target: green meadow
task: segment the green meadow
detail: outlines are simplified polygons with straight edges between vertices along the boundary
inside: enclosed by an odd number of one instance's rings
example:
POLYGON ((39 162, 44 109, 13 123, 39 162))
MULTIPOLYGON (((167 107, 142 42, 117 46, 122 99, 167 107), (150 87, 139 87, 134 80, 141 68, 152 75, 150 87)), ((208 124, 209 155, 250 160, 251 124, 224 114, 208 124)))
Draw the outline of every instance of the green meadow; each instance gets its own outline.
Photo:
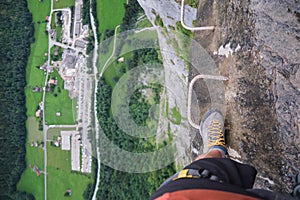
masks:
POLYGON ((75 6, 75 0, 53 0, 53 9, 68 8, 72 6, 75 6))
POLYGON ((56 70, 55 70, 48 76, 53 79, 57 79, 57 84, 55 87, 53 92, 47 92, 46 94, 45 107, 45 118, 47 122, 49 125, 58 124, 74 124, 75 122, 75 112, 73 109, 73 102, 70 98, 69 96, 69 92, 67 90, 63 89, 63 80, 60 76, 56 70), (57 113, 60 113, 60 116, 57 116, 57 113))
POLYGON ((100 33, 102 33, 107 29, 114 30, 116 26, 121 24, 123 17, 125 12, 124 5, 126 2, 126 0, 100 0, 102 1, 97 1, 97 17, 99 22, 99 26, 98 29, 100 33), (111 12, 106 12, 109 11, 111 12))
POLYGON ((43 160, 44 162, 44 153, 42 148, 36 147, 31 147, 30 143, 28 142, 27 141, 26 148, 26 163, 27 165, 25 170, 22 175, 20 180, 16 188, 20 191, 25 191, 32 194, 35 198, 36 199, 44 199, 44 176, 43 172, 40 176, 37 176, 35 172, 33 172, 32 168, 33 166, 37 166, 41 171, 43 171, 44 165, 43 160))
POLYGON ((34 93, 32 92, 32 88, 36 86, 42 87, 44 85, 45 77, 45 72, 38 67, 42 65, 47 61, 47 56, 44 55, 48 52, 48 36, 45 32, 46 26, 45 20, 48 13, 50 13, 50 0, 44 0, 42 3, 37 0, 28 0, 28 6, 33 18, 34 26, 35 30, 34 35, 35 42, 31 44, 31 49, 30 47, 31 52, 28 61, 26 70, 26 74, 27 86, 25 90, 26 98, 27 116, 34 116, 36 110, 39 102, 42 100, 42 92, 34 93))
POLYGON ((71 151, 64 151, 58 147, 54 147, 47 143, 48 156, 47 154, 48 161, 47 172, 48 176, 47 183, 47 195, 48 199, 64 199, 65 190, 70 189, 71 191, 71 196, 66 199, 71 199, 78 200, 83 199, 82 195, 87 185, 93 181, 91 174, 87 175, 76 172, 71 172, 71 151))
POLYGON ((46 17, 50 12, 50 0, 43 0, 43 2, 39 2, 38 0, 27 0, 28 8, 32 14, 32 18, 34 25, 34 43, 31 44, 29 57, 26 69, 26 77, 27 85, 25 89, 26 100, 27 116, 28 118, 26 124, 27 132, 26 155, 26 167, 16 188, 20 191, 25 191, 34 195, 35 199, 44 199, 44 174, 42 173, 39 177, 33 172, 32 167, 37 166, 41 171, 43 170, 44 154, 43 149, 36 147, 31 147, 31 142, 41 142, 43 139, 42 131, 38 131, 38 120, 34 116, 39 103, 42 99, 42 91, 34 93, 32 91, 33 87, 43 87, 45 79, 45 72, 38 68, 47 61, 47 55, 45 55, 48 50, 48 36, 45 31, 46 29, 46 17))

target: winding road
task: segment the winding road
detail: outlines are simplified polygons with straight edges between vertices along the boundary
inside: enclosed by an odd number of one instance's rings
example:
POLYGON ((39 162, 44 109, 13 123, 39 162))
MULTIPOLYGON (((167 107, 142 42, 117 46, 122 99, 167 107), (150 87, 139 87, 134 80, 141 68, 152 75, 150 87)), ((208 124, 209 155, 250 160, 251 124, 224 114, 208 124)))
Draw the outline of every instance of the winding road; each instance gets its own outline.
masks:
POLYGON ((117 34, 117 29, 121 26, 119 25, 115 27, 114 36, 114 43, 113 50, 110 57, 108 58, 103 67, 100 73, 100 76, 101 78, 110 61, 113 57, 115 53, 116 44, 117 34))
MULTIPOLYGON (((46 72, 45 81, 43 89, 43 95, 42 100, 43 104, 42 108, 43 112, 43 121, 42 119, 43 125, 43 130, 44 148, 44 200, 47 200, 47 132, 49 127, 46 125, 45 116, 45 103, 46 91, 49 74, 49 70, 47 68, 46 72)), ((48 36, 48 42, 49 40, 48 49, 48 56, 47 65, 49 68, 50 64, 50 54, 52 45, 50 45, 51 37, 49 33, 48 36)), ((52 15, 53 9, 53 0, 51 0, 51 7, 50 11, 49 22, 51 22, 52 15)), ((50 28, 50 23, 48 23, 48 31, 50 28)))
POLYGON ((98 71, 97 67, 98 51, 98 41, 97 34, 94 17, 92 13, 92 8, 90 8, 90 14, 91 24, 95 42, 93 54, 93 63, 94 79, 94 83, 95 87, 94 92, 94 121, 96 145, 96 152, 97 160, 98 170, 97 170, 95 187, 92 199, 95 200, 96 200, 97 192, 99 187, 100 179, 100 166, 101 168, 100 154, 99 141, 98 143, 99 138, 99 134, 98 136, 99 130, 99 124, 97 116, 97 100, 96 96, 98 88, 97 86, 98 84, 98 71))

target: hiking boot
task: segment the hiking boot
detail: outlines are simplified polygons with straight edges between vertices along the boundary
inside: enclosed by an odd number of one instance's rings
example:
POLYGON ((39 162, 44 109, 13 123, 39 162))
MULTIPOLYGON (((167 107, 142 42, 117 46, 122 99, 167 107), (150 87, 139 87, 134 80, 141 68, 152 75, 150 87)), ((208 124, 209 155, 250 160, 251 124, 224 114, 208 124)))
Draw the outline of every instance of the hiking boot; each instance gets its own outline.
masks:
POLYGON ((203 118, 201 121, 199 129, 200 135, 202 136, 203 142, 203 152, 206 153, 211 150, 215 149, 220 150, 221 154, 222 153, 223 157, 225 157, 227 153, 227 150, 225 142, 224 129, 224 118, 221 112, 217 110, 213 109, 210 110, 204 114, 203 118))

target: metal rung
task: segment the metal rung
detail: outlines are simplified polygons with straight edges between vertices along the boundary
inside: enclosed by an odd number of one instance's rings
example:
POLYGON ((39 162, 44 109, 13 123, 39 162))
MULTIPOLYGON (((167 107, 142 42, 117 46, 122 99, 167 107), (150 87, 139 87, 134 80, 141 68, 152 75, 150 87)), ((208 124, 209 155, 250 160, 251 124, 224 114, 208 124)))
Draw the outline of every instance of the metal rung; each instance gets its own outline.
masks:
POLYGON ((199 129, 200 126, 192 121, 191 112, 191 104, 193 88, 195 82, 199 79, 210 79, 215 80, 226 81, 229 79, 226 77, 222 76, 206 75, 201 74, 194 77, 190 83, 189 87, 188 96, 188 120, 189 122, 194 128, 199 129))
POLYGON ((184 23, 184 0, 181 0, 181 25, 186 29, 192 31, 210 30, 214 30, 215 28, 215 26, 211 26, 197 27, 190 27, 184 23))

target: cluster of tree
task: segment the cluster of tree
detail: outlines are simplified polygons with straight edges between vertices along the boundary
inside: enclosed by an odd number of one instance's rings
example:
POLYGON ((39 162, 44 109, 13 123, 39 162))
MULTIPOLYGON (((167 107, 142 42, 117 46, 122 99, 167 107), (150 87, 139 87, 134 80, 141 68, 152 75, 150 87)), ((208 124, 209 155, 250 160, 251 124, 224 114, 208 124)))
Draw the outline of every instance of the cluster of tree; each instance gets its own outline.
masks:
MULTIPOLYGON (((175 173, 175 169, 173 165, 167 167, 153 172, 138 174, 129 173, 116 170, 102 164, 101 165, 101 170, 100 174, 101 180, 98 193, 97 194, 98 199, 147 199, 158 187, 165 179, 175 173)), ((112 87, 106 83, 104 79, 99 80, 99 87, 97 95, 97 101, 98 117, 101 128, 110 141, 117 145, 124 150, 131 152, 152 152, 156 150, 156 145, 150 142, 153 138, 142 139, 133 137, 120 130, 110 113, 112 87)), ((112 162, 120 162, 120 160, 112 154, 111 158, 112 162)), ((141 111, 137 106, 133 115, 137 115, 141 111)), ((140 163, 133 163, 130 165, 140 167, 140 163)), ((147 168, 148 163, 140 161, 146 165, 143 167, 147 168)), ((154 155, 152 159, 156 159, 154 155)))
POLYGON ((97 36, 99 42, 101 35, 98 28, 99 26, 99 22, 97 16, 97 1, 95 0, 91 0, 91 5, 90 5, 92 10, 92 14, 94 18, 94 24, 96 28, 97 32, 97 36))
POLYGON ((156 49, 152 48, 142 48, 144 49, 139 49, 139 50, 134 52, 134 54, 133 59, 137 61, 139 65, 147 63, 154 64, 154 63, 158 64, 162 64, 162 62, 159 58, 158 51, 156 49))
POLYGON ((198 7, 199 1, 200 0, 189 0, 188 3, 191 7, 196 8, 198 7))
MULTIPOLYGON (((87 39, 88 43, 87 45, 86 54, 88 55, 93 51, 94 47, 94 43, 95 43, 92 31, 90 15, 90 9, 91 7, 90 0, 83 0, 82 13, 82 21, 83 25, 88 25, 90 30, 90 34, 88 38, 87 39)), ((93 2, 94 6, 96 5, 95 2, 93 2)), ((94 14, 95 21, 97 18, 96 19, 94 14)), ((92 12, 93 14, 93 11, 92 12)), ((98 21, 97 22, 98 24, 98 21)))
POLYGON ((114 37, 114 30, 111 30, 107 29, 104 31, 103 40, 105 40, 112 37, 113 35, 114 37))
MULTIPOLYGON (((116 122, 110 113, 111 102, 111 98, 112 90, 111 86, 106 83, 104 79, 100 79, 99 82, 98 86, 97 101, 98 105, 97 106, 97 112, 99 121, 101 128, 109 139, 115 143, 119 147, 128 151, 143 151, 146 150, 142 148, 140 140, 123 132, 118 126, 116 122)), ((145 146, 149 146, 150 150, 154 149, 153 148, 153 145, 149 144, 144 144, 145 146)))
POLYGON ((137 0, 129 0, 128 3, 129 4, 124 4, 125 8, 125 13, 123 18, 122 23, 120 27, 122 31, 124 31, 129 30, 134 28, 136 22, 140 12, 141 14, 143 11, 142 7, 139 4, 137 0))
POLYGON ((51 49, 50 56, 52 61, 57 61, 62 60, 63 48, 57 46, 53 46, 51 49))
MULTIPOLYGON (((130 151, 145 151, 145 146, 150 151, 156 147, 146 141, 141 141, 138 139, 129 135, 128 135, 118 128, 117 124, 114 119, 111 115, 110 109, 111 105, 111 100, 112 88, 104 79, 100 79, 99 84, 97 98, 97 102, 99 102, 98 109, 98 116, 100 123, 101 127, 104 131, 108 138, 110 138, 116 144, 121 148, 124 148, 130 151)), ((149 110, 151 106, 142 96, 138 90, 135 94, 127 98, 131 99, 130 106, 130 114, 138 121, 142 122, 148 118, 149 110)), ((120 69, 124 73, 120 73, 118 77, 113 77, 117 82, 125 72, 144 63, 151 62, 145 58, 150 58, 151 52, 149 55, 147 50, 137 50, 133 52, 133 56, 127 60, 127 66, 120 69)), ((128 84, 128 87, 134 87, 129 85, 132 83, 136 83, 136 79, 138 79, 138 74, 132 74, 134 73, 138 73, 138 71, 131 72, 131 80, 128 84)), ((154 61, 159 60, 156 50, 156 58, 152 57, 154 61)), ((149 52, 153 50, 148 49, 149 52)))
MULTIPOLYGON (((97 196, 98 199, 147 199, 159 186, 164 180, 175 173, 174 165, 170 165, 162 169, 150 173, 138 174, 128 173, 116 170, 102 164, 101 165, 100 175, 101 179, 99 189, 97 196)), ((117 123, 111 113, 111 106, 112 86, 107 83, 103 77, 98 82, 97 103, 97 115, 100 126, 107 138, 113 143, 122 149, 126 151, 137 153, 148 152, 154 152, 153 160, 156 160, 155 152, 157 148, 155 141, 155 136, 144 138, 137 138, 128 134, 119 128, 117 123)), ((162 63, 159 58, 159 54, 157 50, 152 48, 140 49, 132 52, 126 58, 126 62, 120 67, 119 72, 115 77, 111 77, 116 82, 120 79, 122 75, 132 69, 147 63, 162 63)), ((149 101, 138 89, 130 98, 129 112, 135 123, 141 126, 147 125, 147 120, 149 116, 149 109, 152 105, 149 101)), ((122 31, 129 30, 133 28, 142 9, 136 0, 129 0, 128 4, 125 4, 125 14, 121 28, 122 31)), ((161 86, 158 83, 153 85, 143 86, 139 89, 152 89, 152 104, 157 104, 160 99, 161 86)), ((149 41, 142 40, 140 41, 132 41, 132 45, 147 46, 149 42, 153 45, 153 41, 149 41)), ((128 84, 135 83, 138 78, 138 70, 134 70, 131 75, 131 78, 128 84)), ((119 55, 118 49, 121 50, 126 38, 118 38, 120 46, 116 49, 116 55, 119 55)), ((114 35, 113 29, 111 32, 107 31, 104 33, 106 39, 114 35)), ((111 155, 111 160, 116 163, 121 161, 116 155, 111 155)), ((143 168, 148 169, 151 164, 147 165, 147 161, 140 161, 144 163, 143 168)), ((140 163, 130 163, 130 165, 139 167, 140 163)), ((102 46, 100 49, 104 49, 102 46)))
POLYGON ((63 22, 61 19, 62 13, 62 11, 59 11, 57 12, 56 13, 57 25, 60 26, 62 26, 63 22))
POLYGON ((90 23, 90 0, 83 0, 82 13, 82 23, 85 25, 89 25, 90 23))
POLYGON ((88 56, 91 52, 92 54, 92 52, 94 48, 94 43, 95 43, 93 35, 90 35, 87 39, 88 43, 87 46, 86 53, 88 56))
POLYGON ((101 41, 100 53, 102 54, 106 54, 109 50, 109 46, 113 38, 114 34, 114 30, 106 29, 103 34, 103 37, 101 39, 102 43, 101 41))
POLYGON ((149 109, 151 108, 151 104, 147 101, 140 90, 138 90, 131 96, 129 106, 129 112, 133 119, 136 124, 140 126, 146 126, 147 124, 147 120, 149 117, 149 109))
POLYGON ((155 25, 159 25, 160 27, 164 27, 164 25, 162 19, 159 15, 156 15, 155 21, 155 25))
POLYGON ((152 105, 151 106, 150 100, 154 99, 153 100, 154 104, 159 104, 160 98, 160 93, 162 88, 161 85, 157 84, 153 84, 150 86, 143 86, 135 91, 133 95, 130 97, 129 108, 129 113, 133 119, 133 120, 137 125, 142 126, 146 126, 150 115, 150 109, 152 105), (142 89, 147 89, 152 90, 152 96, 147 98, 142 94, 142 89))
POLYGON ((193 38, 193 33, 189 30, 185 29, 182 25, 180 21, 177 21, 176 24, 176 29, 183 34, 191 38, 192 36, 193 38))
POLYGON ((70 25, 71 23, 70 28, 70 37, 73 38, 73 32, 75 24, 74 25, 74 20, 75 6, 71 6, 69 7, 71 11, 71 21, 70 25))
MULTIPOLYGON (((123 19, 122 18, 122 23, 120 27, 121 31, 128 31, 134 28, 136 28, 135 27, 137 23, 138 17, 144 14, 144 12, 142 8, 139 4, 137 0, 129 0, 127 4, 124 4, 125 9, 125 13, 123 19)), ((123 46, 125 42, 128 35, 126 34, 122 35, 119 35, 118 38, 118 42, 117 47, 115 51, 115 55, 118 57, 123 46)))
POLYGON ((28 9, 26 0, 21 0, 13 2, 0 1, 1 10, 0 17, 0 46, 1 44, 0 53, 1 57, 0 62, 0 108, 1 112, 0 117, 0 144, 1 148, 0 155, 1 170, 0 175, 0 199, 4 199, 8 200, 13 199, 31 200, 35 198, 32 195, 25 192, 19 192, 16 190, 16 186, 26 166, 25 156, 26 128, 26 113, 24 89, 26 85, 26 65, 30 51, 30 43, 34 40, 33 37, 34 29, 32 21, 32 17, 28 9))
MULTIPOLYGON (((159 170, 147 173, 139 174, 134 174, 116 170, 102 164, 101 165, 101 180, 98 193, 97 195, 98 199, 147 199, 159 186, 164 180, 175 173, 174 165, 169 165, 169 166, 159 170)), ((100 126, 109 140, 124 150, 137 153, 146 152, 155 152, 157 148, 155 141, 155 136, 146 138, 136 138, 128 134, 119 128, 115 119, 111 114, 111 105, 112 87, 102 78, 101 78, 98 85, 97 100, 97 112, 100 126)), ((129 111, 135 122, 139 125, 145 126, 149 115, 149 109, 152 105, 143 95, 140 90, 138 90, 130 97, 129 111)), ((161 63, 157 50, 151 48, 138 50, 132 52, 132 57, 127 59, 126 64, 126 68, 121 68, 126 71, 146 63, 161 63)), ((161 87, 158 83, 146 86, 142 86, 140 89, 151 89, 154 101, 151 102, 155 104, 159 103, 160 97, 161 87)), ((131 74, 131 78, 128 84, 134 82, 139 77, 135 74, 131 74)), ((114 155, 110 155, 113 162, 120 162, 120 159, 114 155)), ((146 170, 149 166, 146 161, 142 162, 146 170)), ((140 163, 129 163, 133 166, 140 167, 140 163)), ((154 161, 156 158, 154 153, 153 157, 154 161)))
POLYGON ((92 161, 93 169, 94 179, 93 183, 88 184, 83 194, 83 199, 86 200, 91 200, 95 189, 95 187, 97 176, 96 176, 98 169, 97 161, 94 157, 92 161))

